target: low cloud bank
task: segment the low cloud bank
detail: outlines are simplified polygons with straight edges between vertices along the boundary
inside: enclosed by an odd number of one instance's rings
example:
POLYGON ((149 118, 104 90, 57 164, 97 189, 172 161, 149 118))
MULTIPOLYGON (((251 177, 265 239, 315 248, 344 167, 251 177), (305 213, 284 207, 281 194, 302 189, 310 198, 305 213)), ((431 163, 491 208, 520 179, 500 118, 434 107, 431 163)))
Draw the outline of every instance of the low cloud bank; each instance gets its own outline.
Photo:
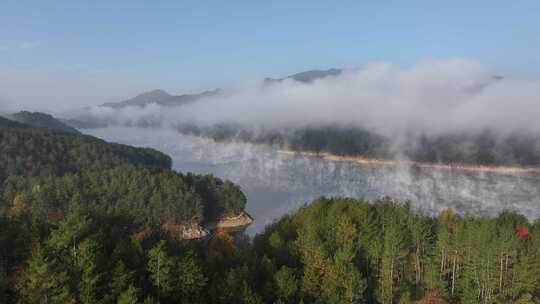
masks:
POLYGON ((189 105, 173 108, 151 104, 145 107, 129 107, 121 109, 113 109, 105 107, 91 107, 90 116, 122 124, 145 123, 172 126, 182 123, 192 123, 202 127, 223 123, 231 123, 273 129, 293 129, 305 126, 336 124, 366 128, 388 135, 414 132, 432 134, 451 132, 476 131, 487 129, 500 133, 540 131, 540 80, 518 80, 499 77, 478 63, 461 60, 423 62, 407 69, 386 63, 369 64, 361 68, 344 70, 339 76, 331 76, 308 83, 301 83, 290 79, 274 83, 250 83, 226 90, 221 95, 207 98, 189 105))

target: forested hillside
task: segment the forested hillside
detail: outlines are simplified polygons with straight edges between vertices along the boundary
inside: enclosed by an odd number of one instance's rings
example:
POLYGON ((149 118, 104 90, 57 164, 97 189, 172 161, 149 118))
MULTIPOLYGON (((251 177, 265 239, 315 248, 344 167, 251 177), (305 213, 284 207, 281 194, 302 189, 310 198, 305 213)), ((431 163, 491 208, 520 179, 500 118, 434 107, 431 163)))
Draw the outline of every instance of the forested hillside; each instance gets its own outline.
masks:
POLYGON ((143 166, 170 169, 171 165, 170 157, 156 150, 136 148, 124 145, 108 143, 94 137, 33 128, 0 128, 0 181, 10 175, 37 176, 60 175, 67 173, 73 173, 85 168, 96 170, 101 170, 123 164, 132 164, 138 166, 143 166))
POLYGON ((436 219, 412 212, 407 203, 398 203, 387 199, 375 202, 342 198, 320 198, 290 216, 286 216, 268 228, 251 243, 235 240, 225 232, 219 232, 205 242, 179 240, 165 231, 148 229, 137 232, 130 229, 134 223, 130 212, 122 213, 106 212, 89 204, 75 205, 61 221, 33 221, 30 213, 19 207, 0 218, 2 266, 0 285, 7 303, 143 303, 341 303, 538 303, 540 296, 540 223, 531 224, 522 216, 507 212, 495 218, 478 218, 456 215, 450 210, 444 211, 436 219))
POLYGON ((135 226, 147 228, 155 228, 165 224, 182 225, 202 224, 205 219, 214 220, 222 216, 236 215, 243 211, 245 204, 245 197, 237 187, 228 181, 224 182, 214 177, 189 174, 185 175, 169 170, 141 168, 125 165, 106 170, 90 170, 86 169, 75 174, 68 174, 61 177, 44 176, 29 178, 14 176, 7 178, 4 183, 3 198, 6 202, 2 206, 7 214, 25 211, 34 220, 64 218, 69 211, 78 207, 90 208, 98 212, 128 218, 135 226))
POLYGON ((494 218, 459 216, 449 209, 434 218, 412 211, 409 203, 386 198, 374 202, 345 198, 321 198, 280 219, 251 241, 218 228, 213 235, 199 232, 217 220, 242 214, 247 200, 236 184, 210 176, 178 173, 170 170, 170 158, 156 151, 112 144, 88 136, 22 127, 0 127, 1 171, 4 178, 0 188, 0 303, 250 303, 538 303, 540 298, 540 221, 531 224, 523 215, 505 212, 494 218), (206 239, 195 240, 199 235, 206 239))
POLYGON ((22 123, 17 122, 0 116, 0 128, 28 128, 29 126, 22 123))
POLYGON ((540 222, 531 225, 523 216, 506 211, 495 218, 477 218, 470 216, 458 216, 451 210, 444 211, 436 219, 412 212, 409 204, 386 199, 371 204, 366 201, 341 198, 328 199, 320 198, 293 215, 284 217, 255 240, 254 250, 262 265, 271 265, 266 282, 262 281, 261 288, 270 293, 273 300, 288 303, 406 303, 538 303, 540 299, 540 222))
POLYGON ((65 124, 51 115, 49 114, 38 112, 21 111, 10 115, 9 118, 21 123, 37 128, 53 130, 65 132, 69 133, 80 134, 78 130, 72 127, 65 124))
MULTIPOLYGON (((221 219, 243 214, 246 198, 235 184, 209 176, 177 173, 171 170, 171 158, 157 151, 108 143, 93 137, 47 129, 38 129, 2 118, 0 124, 0 303, 133 303, 143 289, 152 285, 145 268, 147 256, 157 252, 147 250, 147 244, 155 245, 158 240, 165 239, 178 246, 183 246, 183 240, 207 236, 204 225, 212 224, 221 219)), ((191 282, 192 278, 184 277, 193 290, 205 282, 199 266, 189 253, 184 258, 172 257, 169 262, 192 271, 201 281, 191 282)), ((160 250, 154 258, 162 259, 160 250)))

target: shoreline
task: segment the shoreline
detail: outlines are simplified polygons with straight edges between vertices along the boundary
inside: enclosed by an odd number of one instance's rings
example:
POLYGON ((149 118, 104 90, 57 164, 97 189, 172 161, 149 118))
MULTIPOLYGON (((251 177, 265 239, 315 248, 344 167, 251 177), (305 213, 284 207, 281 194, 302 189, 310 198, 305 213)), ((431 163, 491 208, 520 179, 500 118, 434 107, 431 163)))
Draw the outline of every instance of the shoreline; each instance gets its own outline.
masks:
POLYGON ((478 165, 463 163, 456 163, 452 164, 428 162, 423 161, 401 160, 381 159, 358 156, 343 156, 326 152, 321 152, 293 150, 283 148, 279 148, 263 143, 255 143, 237 140, 218 141, 210 137, 200 136, 178 132, 182 135, 205 139, 217 143, 225 143, 241 144, 274 150, 280 154, 295 156, 314 157, 329 161, 340 162, 350 162, 367 166, 391 166, 393 167, 402 165, 420 168, 427 168, 436 170, 453 171, 484 173, 490 173, 504 175, 513 175, 531 173, 536 174, 540 174, 540 165, 536 166, 504 165, 478 165))
POLYGON ((485 173, 490 173, 504 175, 512 175, 532 173, 533 174, 540 174, 540 165, 536 166, 502 165, 478 165, 462 163, 449 164, 407 160, 398 160, 371 158, 359 156, 342 156, 326 152, 301 151, 275 147, 264 143, 255 143, 238 140, 216 140, 210 137, 196 135, 185 133, 173 128, 172 130, 178 134, 199 139, 207 140, 211 142, 225 144, 239 144, 273 150, 280 154, 294 156, 317 157, 328 161, 341 162, 350 162, 367 166, 398 166, 402 165, 420 168, 427 168, 436 170, 453 171, 485 173))
POLYGON ((425 162, 406 160, 392 160, 369 158, 358 156, 342 156, 325 152, 300 151, 283 149, 278 149, 277 152, 281 154, 296 156, 317 157, 328 161, 341 162, 350 162, 362 165, 383 166, 398 166, 402 165, 440 170, 453 171, 484 172, 498 174, 505 174, 509 175, 527 173, 536 173, 540 174, 540 166, 514 166, 492 165, 453 164, 449 164, 425 162))

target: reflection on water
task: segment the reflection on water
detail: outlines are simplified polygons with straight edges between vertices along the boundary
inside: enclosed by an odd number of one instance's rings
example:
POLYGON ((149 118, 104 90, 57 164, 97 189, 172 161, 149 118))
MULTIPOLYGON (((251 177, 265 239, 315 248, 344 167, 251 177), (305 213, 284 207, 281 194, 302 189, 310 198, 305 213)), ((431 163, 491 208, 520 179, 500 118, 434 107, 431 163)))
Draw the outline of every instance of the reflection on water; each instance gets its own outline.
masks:
POLYGON ((505 209, 516 210, 532 219, 540 217, 540 174, 524 173, 512 175, 504 175, 481 172, 451 171, 412 167, 406 165, 398 166, 363 165, 347 162, 338 162, 326 160, 320 158, 285 154, 270 148, 245 144, 216 143, 210 140, 178 134, 175 130, 116 127, 112 128, 87 130, 86 133, 111 141, 137 146, 150 147, 164 152, 172 156, 174 169, 181 171, 191 171, 197 173, 211 173, 219 177, 231 180, 240 185, 248 199, 247 211, 255 218, 255 223, 249 228, 248 233, 260 232, 266 225, 282 215, 321 195, 362 197, 370 199, 387 195, 394 198, 411 200, 413 207, 428 213, 435 213, 450 207, 461 213, 467 212, 478 215, 495 214, 505 209))

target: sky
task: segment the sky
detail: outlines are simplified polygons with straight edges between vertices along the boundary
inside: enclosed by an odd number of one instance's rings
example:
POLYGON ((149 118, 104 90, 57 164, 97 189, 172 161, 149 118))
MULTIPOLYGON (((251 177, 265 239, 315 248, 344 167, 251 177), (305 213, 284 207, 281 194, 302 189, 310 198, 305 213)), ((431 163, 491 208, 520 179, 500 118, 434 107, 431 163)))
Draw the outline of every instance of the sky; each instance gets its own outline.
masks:
POLYGON ((518 78, 540 79, 540 1, 413 1, 113 1, 20 1, 3 0, 0 12, 0 112, 22 108, 55 111, 125 99, 143 91, 160 88, 175 94, 187 93, 271 77, 279 77, 306 70, 358 66, 378 61, 406 67, 428 60, 461 59, 478 62, 495 73, 518 78))

